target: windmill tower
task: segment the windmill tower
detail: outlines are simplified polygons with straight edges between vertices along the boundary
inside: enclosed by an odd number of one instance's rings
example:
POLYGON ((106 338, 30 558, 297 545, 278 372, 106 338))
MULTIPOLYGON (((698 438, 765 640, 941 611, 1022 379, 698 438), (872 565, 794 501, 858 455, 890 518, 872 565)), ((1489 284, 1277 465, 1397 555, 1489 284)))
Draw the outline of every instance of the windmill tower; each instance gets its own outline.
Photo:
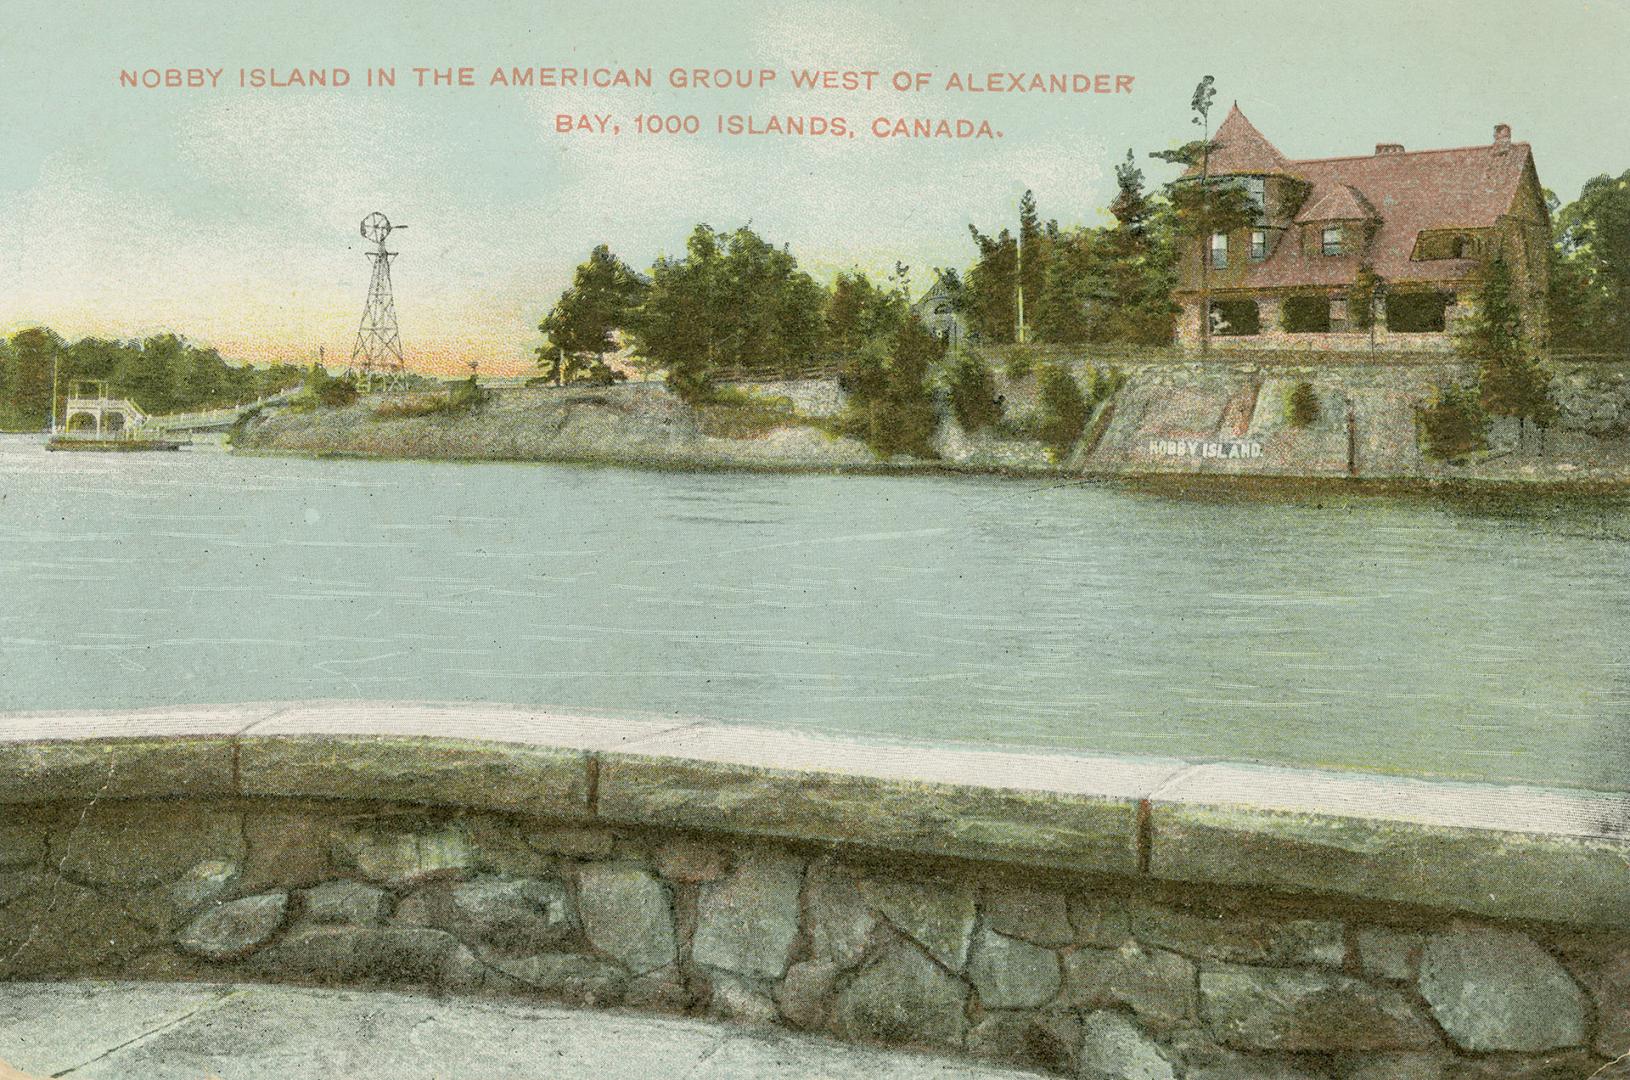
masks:
POLYGON ((386 239, 393 230, 407 227, 400 225, 393 226, 383 213, 372 212, 360 222, 360 235, 376 245, 376 250, 366 253, 372 264, 370 288, 350 361, 350 370, 362 390, 371 389, 376 378, 382 378, 387 389, 399 383, 405 372, 391 285, 390 263, 397 253, 386 251, 386 239))

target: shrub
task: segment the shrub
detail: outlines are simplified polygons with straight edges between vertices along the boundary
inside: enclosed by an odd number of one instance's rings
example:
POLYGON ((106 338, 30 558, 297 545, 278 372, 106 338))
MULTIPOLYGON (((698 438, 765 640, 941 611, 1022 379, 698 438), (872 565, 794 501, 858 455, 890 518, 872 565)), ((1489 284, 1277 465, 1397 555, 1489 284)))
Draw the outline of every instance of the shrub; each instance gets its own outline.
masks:
POLYGON ((417 395, 389 398, 379 403, 373 411, 373 416, 380 419, 401 419, 443 414, 462 414, 478 408, 486 402, 490 392, 481 389, 473 376, 456 384, 445 393, 417 395))
POLYGON ((702 434, 715 437, 739 439, 755 438, 777 429, 803 423, 806 419, 800 415, 791 399, 781 395, 762 395, 738 387, 716 386, 708 394, 706 399, 693 405, 702 434))
POLYGON ((1089 405, 1073 375, 1063 366, 1048 364, 1041 369, 1039 391, 1039 409, 1041 416, 1038 432, 1040 439, 1048 448, 1055 461, 1064 459, 1081 436, 1090 412, 1089 405))
POLYGON ((1427 454, 1442 459, 1450 459, 1487 448, 1488 418, 1480 406, 1475 392, 1458 386, 1437 389, 1432 403, 1417 410, 1417 422, 1427 454))
POLYGON ((1106 370, 1088 366, 1087 373, 1091 404, 1095 406, 1109 399, 1123 387, 1127 378, 1124 372, 1113 366, 1106 370))
POLYGON ((1009 351, 1004 367, 1005 373, 1010 380, 1019 381, 1027 378, 1034 373, 1036 365, 1034 354, 1027 349, 1020 348, 1009 351))
POLYGON ((953 413, 959 425, 971 435, 998 423, 1002 417, 1003 405, 997 396, 995 380, 989 368, 976 356, 965 354, 953 365, 950 383, 950 400, 953 413))
POLYGON ((1303 381, 1296 384, 1286 402, 1286 420, 1293 428, 1308 428, 1319 419, 1321 413, 1320 402, 1310 382, 1303 381))
POLYGON ((355 381, 347 374, 339 378, 325 378, 315 389, 315 399, 320 406, 327 408, 342 408, 352 404, 358 399, 358 391, 355 381))

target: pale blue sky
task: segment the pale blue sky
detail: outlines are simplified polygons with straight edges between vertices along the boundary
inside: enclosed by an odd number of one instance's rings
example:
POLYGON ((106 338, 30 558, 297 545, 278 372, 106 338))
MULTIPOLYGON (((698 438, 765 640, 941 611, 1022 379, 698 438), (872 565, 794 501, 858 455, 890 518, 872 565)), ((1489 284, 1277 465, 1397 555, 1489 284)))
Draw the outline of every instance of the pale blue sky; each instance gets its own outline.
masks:
POLYGON ((1500 120, 1533 145, 1542 181, 1568 200, 1588 176, 1630 168, 1630 87, 1622 76, 1630 29, 1627 0, 1528 0, 1156 2, 860 3, 285 3, 96 3, 79 0, 9 0, 0 62, 0 331, 45 321, 71 336, 178 330, 239 356, 348 355, 368 276, 355 221, 375 208, 411 226, 394 245, 402 336, 411 359, 470 354, 495 368, 528 355, 538 319, 592 244, 605 241, 637 267, 678 248, 697 220, 725 228, 747 221, 822 278, 850 265, 881 272, 902 259, 922 288, 930 265, 966 265, 972 253, 965 226, 1007 223, 1025 186, 1035 188, 1044 215, 1068 223, 1100 221, 1116 161, 1133 146, 1153 183, 1170 173, 1145 155, 1189 136, 1187 101, 1201 74, 1217 76, 1219 117, 1233 98, 1289 157, 1368 153, 1379 140, 1420 148, 1485 143, 1500 120), (661 84, 671 66, 789 67, 795 65, 934 70, 936 87, 952 69, 1132 73, 1135 91, 1124 97, 978 97, 944 94, 673 93, 661 84), (639 137, 626 120, 642 109, 699 114, 706 132, 716 112, 836 112, 864 128, 879 115, 988 116, 1006 137, 991 143, 639 137), (132 91, 116 85, 120 67, 221 67, 302 65, 398 66, 397 91, 132 91), (471 64, 482 83, 494 65, 651 65, 659 76, 654 91, 413 90, 408 67, 471 64), (624 123, 619 138, 556 135, 555 112, 615 113, 624 123))

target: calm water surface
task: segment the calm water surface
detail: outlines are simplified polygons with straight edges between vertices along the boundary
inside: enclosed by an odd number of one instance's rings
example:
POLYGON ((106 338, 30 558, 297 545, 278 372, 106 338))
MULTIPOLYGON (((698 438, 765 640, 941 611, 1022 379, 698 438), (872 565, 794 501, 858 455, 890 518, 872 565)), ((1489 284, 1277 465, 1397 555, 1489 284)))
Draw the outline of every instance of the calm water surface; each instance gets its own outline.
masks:
POLYGON ((241 457, 199 449, 173 454, 47 454, 36 439, 0 436, 0 709, 110 707, 316 697, 495 700, 615 714, 693 716, 864 734, 1326 766, 1630 790, 1630 500, 1539 497, 1486 502, 1379 496, 1191 500, 1106 486, 994 479, 693 474, 537 465, 345 462, 241 457))

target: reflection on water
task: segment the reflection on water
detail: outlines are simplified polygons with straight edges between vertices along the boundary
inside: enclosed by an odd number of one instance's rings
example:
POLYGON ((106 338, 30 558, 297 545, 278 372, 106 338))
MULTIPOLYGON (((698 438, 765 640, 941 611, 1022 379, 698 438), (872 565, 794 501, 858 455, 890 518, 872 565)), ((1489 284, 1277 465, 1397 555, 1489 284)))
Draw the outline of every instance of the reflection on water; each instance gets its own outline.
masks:
POLYGON ((1392 495, 1284 485, 1265 492, 1025 480, 693 474, 545 466, 319 462, 192 451, 169 455, 46 454, 35 441, 3 437, 0 453, 0 708, 56 708, 323 697, 526 701, 605 713, 674 714, 889 735, 1317 765, 1630 789, 1630 546, 1630 502, 1618 497, 1392 495))

